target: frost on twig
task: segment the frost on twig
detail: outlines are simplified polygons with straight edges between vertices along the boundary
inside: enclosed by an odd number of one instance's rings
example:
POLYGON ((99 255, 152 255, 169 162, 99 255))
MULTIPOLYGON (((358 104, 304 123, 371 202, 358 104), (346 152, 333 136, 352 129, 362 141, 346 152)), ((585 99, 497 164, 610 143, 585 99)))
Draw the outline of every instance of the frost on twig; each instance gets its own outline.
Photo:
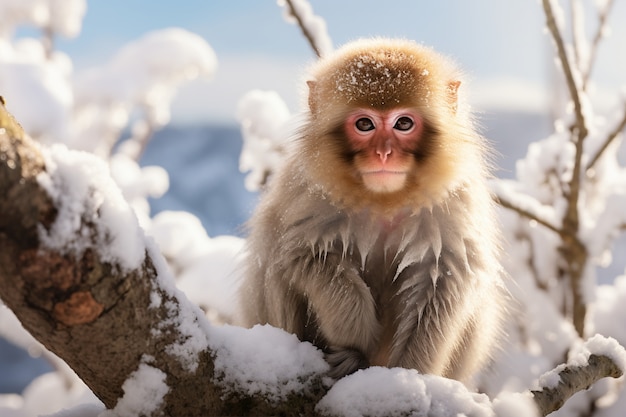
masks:
POLYGON ((558 409, 572 396, 576 393, 587 389, 598 380, 607 377, 619 378, 623 375, 626 364, 626 350, 614 339, 596 335, 587 341, 582 347, 582 351, 569 360, 568 364, 562 365, 542 376, 539 381, 540 389, 531 391, 542 416, 545 416, 558 409))
POLYGON ((598 26, 595 34, 593 38, 589 53, 589 57, 587 66, 583 73, 583 90, 586 90, 588 83, 590 79, 594 63, 595 63, 600 42, 605 36, 608 29, 607 20, 614 3, 614 0, 606 0, 603 4, 598 7, 598 26))
POLYGON ((324 19, 314 14, 310 3, 306 0, 279 0, 278 5, 285 7, 285 17, 287 21, 297 24, 301 29, 303 34, 318 57, 324 56, 331 52, 333 48, 331 39, 328 34, 326 24, 324 19))
POLYGON ((587 171, 591 170, 609 146, 619 135, 626 127, 626 107, 622 117, 615 127, 607 136, 603 143, 598 150, 590 160, 587 166, 587 171))
POLYGON ((521 216, 538 223, 560 235, 562 234, 561 228, 557 226, 556 214, 553 207, 544 205, 530 195, 520 193, 514 190, 512 186, 506 181, 501 180, 490 183, 494 194, 495 200, 502 206, 516 212, 521 216))

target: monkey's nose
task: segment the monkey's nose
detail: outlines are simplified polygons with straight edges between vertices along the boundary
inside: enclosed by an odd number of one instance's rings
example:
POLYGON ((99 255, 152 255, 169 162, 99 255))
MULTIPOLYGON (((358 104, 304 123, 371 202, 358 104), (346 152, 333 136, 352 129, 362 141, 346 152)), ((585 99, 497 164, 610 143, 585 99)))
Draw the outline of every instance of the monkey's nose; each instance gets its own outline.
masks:
POLYGON ((377 146, 376 152, 380 158, 382 162, 386 162, 387 158, 391 153, 392 151, 391 142, 388 138, 384 143, 377 146))

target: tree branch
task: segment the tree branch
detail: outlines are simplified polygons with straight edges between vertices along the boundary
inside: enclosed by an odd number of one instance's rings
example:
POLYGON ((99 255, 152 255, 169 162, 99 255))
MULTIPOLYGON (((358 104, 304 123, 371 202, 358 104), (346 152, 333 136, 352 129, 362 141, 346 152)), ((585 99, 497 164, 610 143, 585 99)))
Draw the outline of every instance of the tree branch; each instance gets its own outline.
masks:
POLYGON ((583 40, 579 36, 582 32, 584 35, 584 28, 580 28, 583 24, 584 20, 584 13, 581 17, 578 12, 579 10, 577 6, 581 0, 570 0, 571 25, 572 39, 572 46, 574 57, 574 61, 577 67, 582 67, 582 63, 581 50, 583 40), (583 19, 582 21, 579 19, 583 19))
POLYGON ((623 374, 622 370, 617 366, 613 360, 606 356, 591 354, 589 358, 588 363, 582 366, 564 366, 558 373, 560 380, 556 386, 551 388, 542 388, 536 391, 531 391, 542 416, 546 416, 552 412, 558 410, 571 396, 580 391, 588 389, 592 384, 605 377, 620 378, 623 374))
POLYGON ((626 127, 626 108, 622 117, 622 118, 613 131, 611 131, 605 140, 600 148, 596 153, 591 159, 586 169, 586 173, 587 172, 592 169, 608 147, 619 135, 626 127))
MULTIPOLYGON (((210 348, 209 325, 202 313, 174 288, 173 280, 167 274, 159 254, 148 246, 139 267, 131 269, 114 261, 104 261, 100 252, 103 248, 94 243, 80 252, 71 252, 68 248, 54 249, 42 243, 40 233, 50 229, 63 214, 64 208, 57 205, 40 184, 40 178, 50 175, 39 146, 23 134, 22 129, 0 105, 0 192, 4 197, 0 201, 0 297, 15 314, 25 328, 48 349, 64 360, 109 409, 114 408, 124 393, 123 385, 129 376, 146 367, 160 371, 169 390, 151 415, 315 415, 313 408, 324 393, 320 375, 310 376, 310 392, 295 393, 284 401, 272 402, 260 395, 251 396, 232 387, 226 387, 214 373, 216 353, 210 348)), ((96 239, 96 223, 101 221, 98 190, 91 189, 86 206, 94 209, 93 217, 82 213, 76 239, 96 239)), ((82 201, 71 204, 75 209, 82 201)), ((69 242, 70 248, 77 242, 69 242)))
POLYGON ((573 164, 572 176, 564 193, 567 203, 562 223, 562 244, 560 250, 564 263, 564 269, 569 279, 572 295, 572 306, 573 324, 581 338, 584 334, 585 317, 587 312, 581 288, 583 275, 587 261, 587 251, 578 238, 579 228, 579 215, 578 208, 581 183, 581 175, 584 138, 588 136, 588 131, 580 97, 580 91, 573 74, 572 67, 567 55, 562 35, 556 23, 550 0, 542 0, 548 28, 556 44, 557 52, 571 98, 574 104, 575 121, 571 127, 572 141, 575 146, 575 154, 573 164))
POLYGON ((561 236, 563 235, 563 231, 558 227, 553 224, 547 220, 542 218, 537 214, 529 210, 523 208, 517 205, 502 195, 496 193, 494 196, 494 200, 500 205, 505 208, 509 209, 530 220, 534 221, 561 236))
POLYGON ((310 33, 308 29, 304 23, 303 18, 298 12, 293 3, 293 0, 285 0, 287 6, 289 10, 289 14, 294 17, 303 34, 309 43, 318 58, 322 56, 321 52, 316 44, 314 36, 310 33))
POLYGON ((606 29, 608 18, 609 15, 614 3, 614 0, 607 0, 605 8, 599 12, 598 19, 599 21, 597 30, 592 41, 589 60, 587 69, 583 73, 583 88, 585 91, 591 76, 592 70, 595 63, 600 42, 603 38, 603 34, 606 29))
POLYGON ((568 58, 563 38, 556 23, 550 0, 542 0, 543 7, 546 17, 546 23, 556 45, 557 49, 557 53, 562 66, 563 71, 570 96, 574 104, 574 108, 576 120, 576 125, 579 130, 579 138, 584 138, 588 134, 587 130, 578 88, 576 84, 570 62, 568 58))
POLYGON ((546 23, 557 47, 557 54, 559 58, 570 96, 574 104, 575 119, 575 123, 572 127, 573 141, 576 147, 575 158, 572 176, 567 193, 568 205, 563 224, 564 230, 568 233, 576 234, 578 230, 578 201, 580 186, 580 180, 581 164, 583 152, 583 142, 588 133, 580 99, 580 95, 566 51, 562 35, 556 23, 550 0, 542 0, 543 6, 546 17, 546 23))

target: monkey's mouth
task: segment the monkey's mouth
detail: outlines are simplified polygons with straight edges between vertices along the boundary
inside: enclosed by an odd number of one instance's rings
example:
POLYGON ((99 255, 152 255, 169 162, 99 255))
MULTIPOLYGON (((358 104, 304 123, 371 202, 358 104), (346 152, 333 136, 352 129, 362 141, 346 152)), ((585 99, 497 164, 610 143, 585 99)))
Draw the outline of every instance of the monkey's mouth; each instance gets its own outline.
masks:
POLYGON ((366 187, 372 191, 377 192, 392 192, 397 191, 404 187, 407 173, 403 171, 397 171, 380 169, 382 170, 368 171, 362 172, 363 181, 366 187))

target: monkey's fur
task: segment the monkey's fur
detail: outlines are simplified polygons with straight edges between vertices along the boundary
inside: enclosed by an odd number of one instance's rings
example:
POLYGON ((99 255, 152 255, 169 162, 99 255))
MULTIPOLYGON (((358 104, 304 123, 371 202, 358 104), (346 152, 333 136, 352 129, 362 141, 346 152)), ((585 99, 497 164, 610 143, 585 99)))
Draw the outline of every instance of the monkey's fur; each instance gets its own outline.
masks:
POLYGON ((307 118, 287 161, 272 181, 250 223, 245 280, 242 286, 243 324, 268 323, 296 334, 302 340, 310 341, 325 351, 334 378, 370 365, 398 366, 466 381, 485 363, 497 342, 506 301, 498 258, 498 235, 492 203, 486 184, 485 146, 481 137, 474 131, 468 115, 457 104, 458 73, 448 61, 431 50, 406 40, 361 40, 345 46, 318 63, 312 70, 307 118), (415 108, 423 118, 424 129, 414 156, 414 166, 401 190, 387 193, 370 191, 364 187, 341 129, 349 110, 358 106, 383 110, 401 106, 415 108))

